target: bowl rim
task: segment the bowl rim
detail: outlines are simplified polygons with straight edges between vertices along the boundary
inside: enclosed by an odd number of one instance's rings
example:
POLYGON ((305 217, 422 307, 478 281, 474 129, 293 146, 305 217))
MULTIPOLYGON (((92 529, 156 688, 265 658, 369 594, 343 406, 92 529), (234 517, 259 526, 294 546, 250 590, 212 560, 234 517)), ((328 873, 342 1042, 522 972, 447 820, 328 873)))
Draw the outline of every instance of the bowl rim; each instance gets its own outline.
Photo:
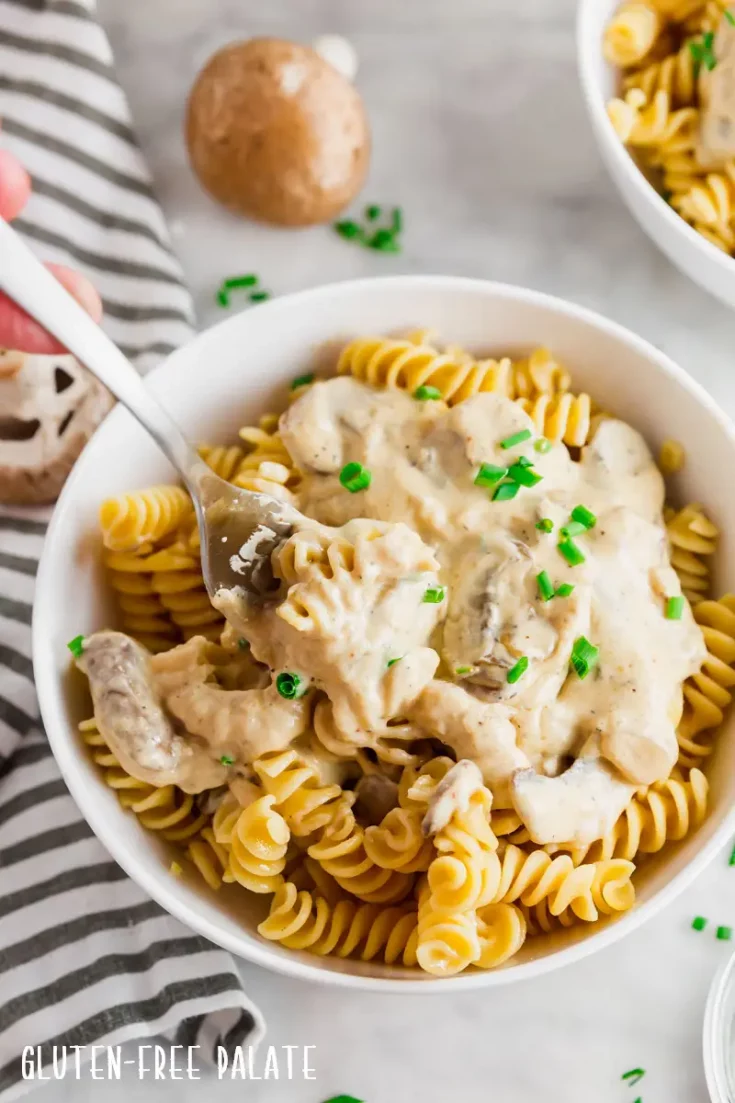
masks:
MULTIPOLYGON (((652 207, 674 234, 678 234, 694 248, 699 249, 706 258, 722 270, 723 274, 731 276, 735 273, 735 257, 722 251, 687 223, 664 199, 656 189, 647 179, 615 132, 607 112, 605 101, 597 80, 593 63, 594 37, 591 31, 592 14, 594 7, 599 5, 600 0, 578 0, 576 23, 576 44, 578 76, 582 87, 583 97, 596 134, 618 167, 625 175, 641 199, 652 207)), ((605 64, 610 64, 605 61, 600 48, 599 55, 605 64)))
MULTIPOLYGON (((242 945, 240 939, 198 912, 188 897, 194 892, 185 883, 159 872, 142 869, 135 857, 116 836, 114 822, 106 818, 101 809, 88 808, 86 784, 78 765, 83 754, 69 732, 61 709, 65 691, 56 674, 57 659, 50 632, 39 630, 42 617, 49 621, 53 605, 52 570, 58 531, 75 499, 75 487, 82 478, 89 442, 64 486, 48 528, 37 575, 32 618, 32 656, 41 718, 58 767, 81 813, 112 857, 141 888, 170 914, 217 945, 257 965, 291 977, 337 987, 378 991, 417 992, 437 994, 501 986, 540 976, 585 957, 618 941, 672 901, 710 862, 735 831, 735 804, 692 860, 648 900, 577 942, 535 960, 495 970, 470 972, 447 978, 377 977, 328 970, 296 955, 274 953, 269 942, 242 945)), ((557 313, 607 334, 654 364, 674 380, 721 425, 735 452, 735 425, 702 386, 661 351, 620 324, 577 304, 529 288, 468 277, 407 274, 336 282, 285 295, 259 306, 259 314, 287 312, 294 303, 316 302, 325 297, 351 296, 376 285, 425 287, 479 293, 502 300, 520 302, 557 313)), ((184 350, 190 355, 207 342, 213 332, 236 331, 243 315, 238 313, 201 332, 148 373, 147 379, 162 378, 184 350)), ((117 418, 129 416, 118 403, 97 429, 91 441, 98 441, 117 418)))

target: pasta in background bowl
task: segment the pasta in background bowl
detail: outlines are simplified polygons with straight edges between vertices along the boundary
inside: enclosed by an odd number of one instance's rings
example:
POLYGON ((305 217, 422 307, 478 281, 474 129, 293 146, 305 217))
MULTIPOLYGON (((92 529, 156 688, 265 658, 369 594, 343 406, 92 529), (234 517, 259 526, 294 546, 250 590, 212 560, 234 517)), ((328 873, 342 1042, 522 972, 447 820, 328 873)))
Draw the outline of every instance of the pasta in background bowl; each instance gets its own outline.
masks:
POLYGON ((735 305, 735 263, 730 246, 735 185, 725 168, 707 172, 698 168, 692 151, 699 125, 699 82, 694 79, 695 66, 709 79, 710 46, 704 46, 704 36, 720 25, 725 0, 584 0, 579 0, 577 23, 577 55, 579 76, 586 107, 603 160, 628 208, 644 231, 681 271, 729 306, 735 305), (704 61, 696 59, 687 43, 702 43, 704 61), (667 32, 668 20, 671 24, 673 37, 667 32), (639 160, 638 164, 623 139, 639 160))
MULTIPOLYGON (((219 664, 219 685, 236 685, 244 655, 217 643, 222 622, 197 583, 195 545, 181 545, 187 502, 173 490, 157 490, 137 513, 107 507, 103 517, 108 548, 103 557, 98 530, 101 503, 145 487, 170 487, 172 473, 154 446, 123 409, 113 411, 78 462, 56 509, 39 572, 34 620, 34 662, 42 714, 56 756, 77 803, 115 859, 165 908, 208 938, 261 965, 326 983, 429 991, 506 983, 562 965, 613 941, 659 909, 699 871, 733 829, 735 750, 729 715, 711 738, 731 696, 735 605, 703 600, 708 585, 714 595, 728 592, 725 569, 735 538, 735 506, 717 490, 721 472, 730 470, 735 452, 732 426, 707 395, 662 354, 614 324, 574 306, 522 289, 447 277, 398 277, 343 284, 290 296, 221 323, 181 350, 151 376, 151 384, 191 438, 208 441, 210 463, 238 483, 290 494, 289 458, 271 420, 257 421, 296 394, 295 411, 308 395, 309 383, 290 384, 310 373, 333 375, 345 345, 352 372, 390 389, 435 386, 452 414, 473 392, 512 386, 516 416, 555 443, 550 455, 578 452, 605 412, 631 422, 657 456, 665 441, 668 465, 681 460, 671 440, 682 444, 687 461, 667 486, 672 560, 704 631, 709 659, 688 693, 680 742, 682 757, 670 780, 635 792, 612 836, 563 855, 537 846, 521 887, 518 873, 528 857, 519 819, 502 802, 491 817, 487 790, 476 783, 462 823, 438 824, 435 845, 446 856, 431 878, 434 907, 422 886, 435 844, 410 831, 417 809, 445 774, 439 747, 413 764, 414 776, 398 778, 399 805, 384 821, 385 830, 364 832, 365 867, 345 866, 343 841, 356 837, 349 801, 319 818, 341 791, 338 785, 303 804, 288 797, 297 755, 273 750, 255 761, 255 801, 227 798, 213 807, 173 786, 131 781, 92 720, 84 680, 69 671, 68 640, 109 627, 125 628, 159 653, 153 663, 169 687, 191 682, 182 660, 219 664), (493 888, 491 910, 480 911, 483 954, 469 947, 470 968, 438 983, 403 963, 418 919, 422 967, 437 967, 435 941, 425 933, 441 925, 447 900, 457 909, 452 887, 465 834, 481 852, 499 854, 504 881, 515 880, 517 892, 493 888), (308 895, 337 953, 319 957, 285 931, 283 921, 308 895), (309 846, 296 878, 287 881, 289 834, 309 846), (563 869, 565 883, 586 883, 569 897, 535 889, 563 869), (435 372, 429 381, 389 373, 400 362, 435 372), (125 558, 143 535, 149 538, 136 555, 160 557, 131 571, 125 558), (410 340, 351 344, 355 337, 413 332, 410 340), (444 359, 432 350, 433 337, 415 330, 429 324, 450 346, 444 359), (252 837, 270 840, 254 868, 252 837), (647 855, 634 873, 635 906, 629 880, 637 850, 647 855), (157 533, 174 530, 178 537, 156 549, 157 533), (361 876, 374 867, 388 872, 368 884, 361 876), (236 441, 243 424, 248 456, 236 441), (551 933, 522 939, 524 928, 551 933), (225 866, 232 882, 218 889, 225 866), (355 899, 341 904, 345 888, 355 899)), ((336 737, 329 700, 318 705, 313 728, 324 746, 336 737)), ((417 557, 418 576, 434 591, 431 561, 403 541, 390 554, 417 557)), ((403 732, 390 730, 381 750, 400 764, 403 732)), ((297 577, 300 552, 281 566, 286 580, 297 577)), ((466 934, 467 918, 460 918, 454 933, 466 934)))

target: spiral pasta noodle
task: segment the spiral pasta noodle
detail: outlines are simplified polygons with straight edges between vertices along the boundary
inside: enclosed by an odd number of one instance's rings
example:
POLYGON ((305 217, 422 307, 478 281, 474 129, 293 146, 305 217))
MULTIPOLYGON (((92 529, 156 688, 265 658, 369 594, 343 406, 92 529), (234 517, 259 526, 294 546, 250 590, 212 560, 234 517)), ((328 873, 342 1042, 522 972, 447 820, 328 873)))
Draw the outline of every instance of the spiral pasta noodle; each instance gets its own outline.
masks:
POLYGON ((274 795, 263 795, 243 809, 234 798, 226 798, 215 813, 213 826, 216 842, 227 850, 228 860, 223 879, 226 883, 234 881, 250 891, 259 894, 273 893, 282 884, 290 833, 284 817, 274 809, 275 799, 274 795))
POLYGON ((144 544, 160 540, 176 530, 191 511, 192 507, 188 494, 181 488, 176 486, 162 485, 130 493, 106 500, 100 508, 100 524, 104 546, 113 551, 132 551, 144 544))
POLYGON ((208 825, 189 841, 186 850, 187 856, 207 885, 215 891, 222 887, 223 877, 228 865, 228 854, 226 848, 217 842, 213 828, 208 825))
POLYGON ((670 547, 671 563, 680 579, 683 592, 691 604, 695 605, 707 595, 709 588, 709 572, 708 559, 715 552, 718 533, 718 529, 704 514, 701 507, 696 504, 689 504, 679 511, 670 514, 667 518, 667 531, 670 547))
MULTIPOLYGON (((636 866, 630 861, 620 858, 600 861, 593 865, 594 872, 589 891, 591 908, 596 914, 596 918, 618 914, 630 909, 635 904, 635 889, 631 879, 636 866)), ((531 904, 520 902, 519 907, 525 918, 529 937, 551 933, 555 928, 572 926, 581 918, 571 905, 558 911, 551 898, 547 896, 531 904)))
POLYGON ((712 752, 711 733, 723 722, 725 710, 732 701, 732 688, 735 684, 735 594, 726 594, 717 601, 703 600, 694 606, 694 616, 702 629, 707 650, 707 654, 700 672, 684 683, 684 708, 677 735, 680 750, 679 765, 685 767, 698 766, 712 752))
POLYGON ((641 61, 652 48, 662 28, 663 22, 659 13, 654 6, 639 0, 627 0, 619 8, 605 30, 603 41, 604 57, 613 64, 622 67, 628 67, 641 61))
POLYGON ((275 801, 273 806, 285 820, 292 834, 297 837, 305 837, 328 826, 338 814, 347 798, 338 784, 322 785, 315 769, 298 756, 296 751, 288 750, 262 756, 254 762, 253 768, 266 793, 273 796, 275 801))

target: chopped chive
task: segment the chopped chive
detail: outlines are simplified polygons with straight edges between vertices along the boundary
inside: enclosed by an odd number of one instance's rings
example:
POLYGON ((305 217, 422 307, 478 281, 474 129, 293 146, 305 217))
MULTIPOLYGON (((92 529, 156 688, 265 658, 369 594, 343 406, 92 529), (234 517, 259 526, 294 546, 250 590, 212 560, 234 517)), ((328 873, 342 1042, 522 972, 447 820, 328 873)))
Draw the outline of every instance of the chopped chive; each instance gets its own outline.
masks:
POLYGON ((276 687, 279 694, 286 699, 297 699, 304 695, 308 689, 308 684, 296 673, 284 672, 277 675, 276 682, 276 687))
POLYGON ((728 862, 729 866, 735 866, 735 846, 732 851, 728 862))
POLYGON ((297 377, 292 382, 290 388, 291 390, 295 390, 301 387, 312 383, 315 377, 314 373, 307 373, 297 377))
POLYGON ((724 16, 727 21, 731 26, 735 26, 735 17, 729 9, 725 9, 724 16))
POLYGON ((445 597, 445 589, 442 585, 437 587, 430 587, 426 589, 422 598, 422 603, 436 604, 441 603, 445 597))
POLYGON ((395 664, 403 657, 399 656, 388 660, 387 665, 388 668, 392 667, 395 664))
POLYGON ((382 208, 377 205, 370 205, 365 208, 365 217, 370 221, 375 221, 382 215, 382 208))
POLYGON ((718 926, 716 932, 716 938, 719 940, 727 941, 731 940, 733 932, 732 927, 728 926, 718 926))
POLYGON ((537 522, 535 528, 546 533, 551 533, 553 530, 553 521, 549 518, 543 518, 537 522))
POLYGON ((252 303, 258 303, 266 301, 270 298, 270 293, 264 290, 260 291, 252 292, 249 296, 249 301, 252 303))
POLYGON ((225 766, 230 766, 234 765, 234 758, 229 755, 225 754, 220 757, 220 763, 225 766))
POLYGON ((395 238, 393 231, 388 229, 378 229, 375 234, 365 242, 369 247, 379 251, 389 252, 400 253, 400 247, 395 238))
POLYGON ((354 462, 345 465, 342 469, 339 476, 340 483, 351 493, 356 493, 368 488, 370 485, 372 477, 370 471, 363 467, 360 463, 354 462))
POLYGON ((536 577, 540 599, 545 602, 554 597, 555 591, 554 586, 547 572, 543 569, 536 577))
POLYGON ((240 288, 255 287, 258 283, 258 276, 254 274, 248 274, 240 276, 227 278, 223 282, 223 287, 229 290, 240 288))
POLYGON ((701 916, 696 916, 693 920, 691 925, 694 930, 699 931, 704 930, 706 926, 708 921, 705 917, 701 916))
POLYGON ((403 230, 403 212, 401 207, 394 207, 392 214, 392 230, 395 235, 400 234, 403 230))
POLYGON ((238 638, 238 646, 240 650, 248 650, 249 646, 249 642, 244 638, 238 638))
POLYGON ((529 467, 533 466, 534 461, 525 456, 521 456, 515 461, 515 465, 522 467, 529 467))
POLYGON ((364 239, 364 232, 361 226, 356 222, 349 220, 345 220, 334 223, 334 228, 337 233, 344 238, 349 240, 356 239, 364 239))
POLYGON ((578 505, 572 510, 571 515, 572 521, 583 525, 584 529, 591 529, 596 525, 597 517, 592 512, 583 505, 578 505))
POLYGON ((482 463, 474 480, 474 485, 482 487, 488 487, 493 486, 505 477, 507 473, 507 468, 502 467, 486 463, 482 463))
POLYGON ((66 645, 74 658, 80 658, 83 652, 84 637, 83 635, 79 635, 73 639, 66 645))
POLYGON ((578 521, 571 521, 559 529, 563 537, 573 537, 581 535, 587 531, 586 527, 578 521))
POLYGON ((182 866, 176 860, 172 860, 169 867, 169 871, 173 876, 178 877, 182 876, 183 871, 182 866))
POLYGON ((219 305, 224 308, 229 307, 230 303, 229 296, 224 288, 221 287, 216 293, 216 300, 219 305))
POLYGON ((509 449, 531 438, 533 433, 527 428, 507 437, 500 441, 500 447, 505 450, 509 449))
POLYGON ((558 543, 557 547, 559 551, 569 564, 573 566, 580 565, 586 561, 585 556, 572 539, 566 538, 558 543))
POLYGON ((597 664, 599 656, 599 648, 592 644, 583 636, 579 636, 574 643, 570 659, 570 665, 579 678, 583 680, 589 673, 592 668, 597 664))
POLYGON ((542 480, 542 476, 536 473, 530 464, 523 464, 519 462, 512 465, 508 470, 508 477, 515 482, 523 486, 532 487, 542 480))
POLYGON ((521 678, 528 668, 529 664, 528 656, 521 656, 507 674, 507 682, 510 684, 515 684, 521 678))
POLYGON ((455 668, 455 675, 461 676, 472 673, 474 667, 470 666, 460 666, 455 668))
POLYGON ((518 493, 521 485, 517 482, 507 482, 499 484, 491 497, 493 501, 505 501, 513 499, 518 493))
POLYGON ((573 584, 567 583, 562 583, 557 587, 556 592, 556 596, 563 597, 567 597, 571 595, 575 588, 573 584))
POLYGON ((668 598, 666 603, 665 614, 666 619, 676 620, 680 620, 684 610, 685 598, 681 595, 668 598))
POLYGON ((622 1073, 621 1079, 627 1082, 630 1086, 637 1084, 642 1079, 645 1074, 645 1070, 641 1068, 634 1068, 623 1074, 622 1073))
POLYGON ((552 447, 551 441, 544 437, 539 437, 534 444, 534 449, 539 453, 544 454, 549 452, 552 447))
POLYGON ((428 385, 420 385, 413 393, 413 397, 419 401, 434 400, 439 400, 443 397, 441 391, 436 387, 428 385))
POLYGON ((335 1096, 330 1099, 325 1101, 325 1103, 363 1103, 365 1102, 349 1095, 338 1095, 340 1096, 335 1096))

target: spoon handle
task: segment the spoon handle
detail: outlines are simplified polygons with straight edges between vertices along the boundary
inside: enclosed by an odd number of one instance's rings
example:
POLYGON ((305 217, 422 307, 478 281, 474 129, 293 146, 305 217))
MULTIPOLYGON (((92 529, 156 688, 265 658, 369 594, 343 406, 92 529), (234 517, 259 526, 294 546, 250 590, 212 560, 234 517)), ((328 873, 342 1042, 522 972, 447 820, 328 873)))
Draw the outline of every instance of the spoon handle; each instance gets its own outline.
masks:
POLYGON ((74 355, 92 374, 96 376, 145 428, 181 475, 191 491, 196 488, 196 474, 202 463, 173 420, 153 396, 134 367, 76 301, 38 260, 14 230, 0 217, 0 289, 37 321, 74 355))

